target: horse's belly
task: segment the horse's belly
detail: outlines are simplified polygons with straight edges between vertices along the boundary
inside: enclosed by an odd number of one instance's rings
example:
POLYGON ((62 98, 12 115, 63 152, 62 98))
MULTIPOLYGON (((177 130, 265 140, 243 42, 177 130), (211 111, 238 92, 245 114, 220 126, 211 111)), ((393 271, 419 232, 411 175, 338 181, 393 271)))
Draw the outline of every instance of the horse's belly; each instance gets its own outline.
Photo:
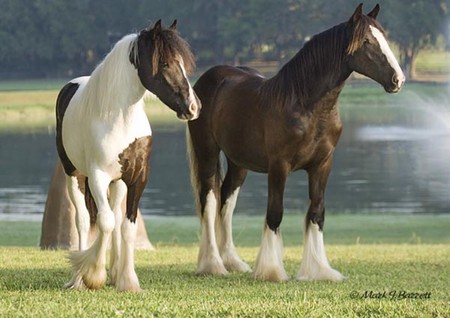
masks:
MULTIPOLYGON (((235 164, 246 169, 257 172, 268 172, 268 156, 265 147, 263 138, 259 137, 251 136, 251 134, 241 134, 223 134, 218 142, 219 146, 227 157, 235 164)), ((229 128, 229 132, 233 131, 229 128)))

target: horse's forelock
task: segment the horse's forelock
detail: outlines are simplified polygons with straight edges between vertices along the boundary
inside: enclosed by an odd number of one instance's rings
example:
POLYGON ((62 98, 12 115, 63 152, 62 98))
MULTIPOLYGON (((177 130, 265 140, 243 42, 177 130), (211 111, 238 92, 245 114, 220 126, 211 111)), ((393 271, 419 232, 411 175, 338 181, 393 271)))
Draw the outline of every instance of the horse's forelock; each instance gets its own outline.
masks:
POLYGON ((369 31, 369 26, 373 25, 378 29, 384 34, 386 34, 384 30, 378 22, 374 19, 366 16, 362 16, 358 22, 353 28, 349 44, 346 51, 347 54, 351 55, 361 47, 365 38, 365 34, 369 31))
POLYGON ((160 61, 164 61, 170 63, 176 60, 179 55, 183 60, 184 66, 188 74, 192 72, 195 68, 195 60, 192 52, 191 52, 189 44, 182 38, 181 38, 176 30, 172 29, 163 30, 153 38, 153 45, 154 47, 152 60, 153 62, 153 76, 158 72, 159 66, 160 61))

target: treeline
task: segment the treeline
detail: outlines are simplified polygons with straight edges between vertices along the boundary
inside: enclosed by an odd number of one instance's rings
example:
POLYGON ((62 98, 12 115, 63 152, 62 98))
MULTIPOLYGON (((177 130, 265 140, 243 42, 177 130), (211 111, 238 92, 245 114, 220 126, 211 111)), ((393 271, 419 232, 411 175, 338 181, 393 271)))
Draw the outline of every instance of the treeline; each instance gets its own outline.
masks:
MULTIPOLYGON (((177 18, 179 31, 190 43, 197 58, 197 64, 201 67, 222 63, 238 64, 257 59, 283 62, 290 58, 312 35, 348 19, 360 0, 141 0, 0 0, 0 79, 15 77, 71 77, 89 73, 111 48, 112 44, 125 34, 138 31, 161 18, 166 26, 177 18)), ((449 17, 450 0, 380 0, 381 10, 379 19, 385 27, 391 41, 397 44, 402 64, 410 75, 414 76, 414 60, 420 50, 427 47, 439 45, 443 47, 449 45, 449 17)), ((368 0, 365 4, 366 13, 372 9, 376 2, 368 0)))

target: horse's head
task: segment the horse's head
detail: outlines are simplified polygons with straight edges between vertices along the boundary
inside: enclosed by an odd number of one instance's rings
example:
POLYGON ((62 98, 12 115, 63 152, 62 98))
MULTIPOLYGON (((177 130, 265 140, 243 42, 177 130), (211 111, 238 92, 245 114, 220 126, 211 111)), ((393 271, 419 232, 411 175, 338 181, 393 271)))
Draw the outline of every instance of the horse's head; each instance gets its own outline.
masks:
POLYGON ((384 30, 376 20, 380 8, 378 3, 370 13, 363 15, 362 10, 362 3, 356 9, 354 13, 347 23, 347 27, 350 37, 350 41, 347 50, 347 58, 348 64, 351 69, 376 81, 382 85, 387 93, 395 93, 399 91, 405 81, 405 77, 393 53, 388 44, 384 30))
POLYGON ((130 52, 130 61, 137 69, 140 80, 144 87, 153 93, 164 103, 177 113, 178 118, 186 120, 192 120, 198 118, 201 107, 200 101, 191 86, 186 75, 195 67, 194 58, 188 44, 178 34, 176 30, 176 19, 168 29, 163 29, 160 20, 152 27, 141 31, 138 36, 137 40, 130 52))

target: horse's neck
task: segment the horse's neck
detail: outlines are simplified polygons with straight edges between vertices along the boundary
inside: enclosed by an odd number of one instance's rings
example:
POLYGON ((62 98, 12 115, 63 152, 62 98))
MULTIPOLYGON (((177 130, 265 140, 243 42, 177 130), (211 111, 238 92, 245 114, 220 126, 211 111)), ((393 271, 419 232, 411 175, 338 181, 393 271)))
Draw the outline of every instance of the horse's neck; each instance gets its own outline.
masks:
POLYGON ((103 119, 108 119, 113 120, 118 116, 126 116, 128 112, 134 111, 134 107, 129 107, 138 103, 143 97, 146 91, 141 83, 136 70, 126 57, 116 52, 111 52, 93 73, 88 83, 85 94, 87 111, 103 119))
MULTIPOLYGON (((306 109, 317 105, 317 102, 325 96, 335 96, 337 99, 344 86, 345 80, 350 76, 351 72, 347 67, 344 59, 344 55, 338 52, 342 51, 342 47, 334 49, 322 49, 313 42, 308 44, 302 49, 283 67, 273 80, 277 81, 284 77, 283 81, 289 78, 290 83, 285 83, 284 87, 287 87, 290 91, 292 98, 299 107, 306 109)), ((321 41, 320 34, 319 37, 310 41, 321 41)), ((328 32, 332 32, 331 28, 328 32)))

